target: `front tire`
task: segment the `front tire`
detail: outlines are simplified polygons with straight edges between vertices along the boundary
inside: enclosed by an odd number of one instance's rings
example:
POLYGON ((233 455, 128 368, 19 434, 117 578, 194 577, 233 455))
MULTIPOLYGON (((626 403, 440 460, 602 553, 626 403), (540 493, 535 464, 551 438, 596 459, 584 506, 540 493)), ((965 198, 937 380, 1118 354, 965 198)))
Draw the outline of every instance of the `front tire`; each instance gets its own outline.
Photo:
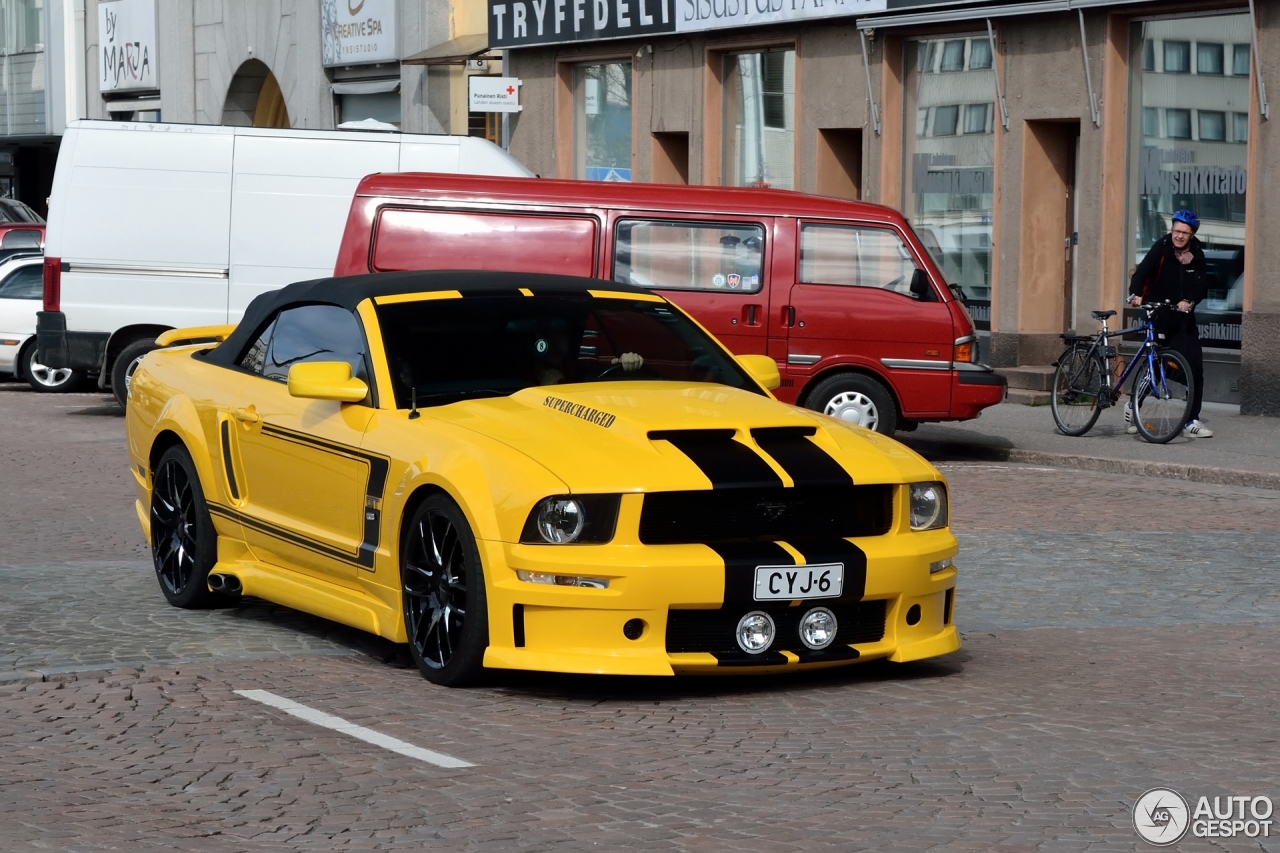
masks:
POLYGON ((43 393, 63 393, 75 390, 84 378, 84 373, 68 368, 51 368, 38 362, 38 348, 33 341, 25 349, 19 361, 23 377, 35 391, 43 393))
POLYGON ((122 408, 127 407, 129 385, 133 375, 144 356, 157 348, 154 340, 144 339, 132 343, 125 347, 117 357, 112 367, 111 376, 112 391, 117 401, 122 408))
POLYGON ((877 380, 862 374, 846 373, 830 377, 818 384, 806 399, 805 407, 892 437, 897 426, 898 412, 893 396, 886 387, 877 380))
POLYGON ((1149 363, 1139 368, 1134 384, 1134 422, 1140 435, 1150 443, 1166 443, 1181 433, 1188 420, 1193 401, 1194 383, 1189 364, 1181 354, 1171 348, 1156 352, 1154 373, 1149 363))
POLYGON ((164 452, 153 473, 150 513, 150 528, 153 562, 160 588, 171 605, 186 609, 208 607, 228 599, 208 589, 208 576, 216 561, 216 534, 192 459, 185 446, 175 445, 164 452))
POLYGON ((403 610, 411 657, 427 680, 450 688, 478 682, 483 672, 483 657, 488 644, 487 599, 484 576, 476 541, 459 506, 444 494, 428 496, 410 516, 402 537, 400 554, 403 610))
POLYGON ((1068 351, 1060 358, 1054 374, 1051 401, 1051 412, 1058 429, 1066 436, 1082 436, 1092 428, 1098 419, 1102 408, 1104 365, 1101 359, 1084 349, 1075 348, 1068 351))

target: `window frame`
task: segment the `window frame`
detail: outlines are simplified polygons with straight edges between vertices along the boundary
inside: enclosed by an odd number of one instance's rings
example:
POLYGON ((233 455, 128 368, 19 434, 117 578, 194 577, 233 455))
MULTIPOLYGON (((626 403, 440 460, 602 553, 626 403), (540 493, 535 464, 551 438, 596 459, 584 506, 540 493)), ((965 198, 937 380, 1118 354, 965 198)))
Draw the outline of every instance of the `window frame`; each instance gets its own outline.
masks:
POLYGON ((912 242, 911 235, 905 232, 895 223, 852 220, 838 220, 801 218, 797 220, 797 228, 795 238, 795 285, 836 287, 857 291, 881 292, 894 294, 917 304, 934 303, 946 303, 946 298, 940 294, 932 273, 925 263, 918 247, 912 242), (932 293, 930 299, 923 299, 911 293, 877 287, 829 282, 809 282, 804 280, 802 261, 804 240, 803 231, 806 226, 835 227, 860 230, 886 231, 893 234, 906 249, 916 269, 923 271, 932 293))
POLYGON ((761 254, 761 269, 759 286, 753 289, 706 288, 657 285, 648 288, 655 291, 673 291, 685 294, 713 294, 757 296, 765 290, 769 275, 771 251, 768 223, 755 219, 732 220, 728 219, 713 219, 673 216, 645 216, 622 213, 615 218, 612 224, 608 250, 609 254, 609 278, 605 281, 616 281, 619 233, 622 225, 638 223, 729 229, 759 228, 762 243, 761 254))
POLYGON ((263 355, 263 367, 266 367, 266 356, 270 352, 274 337, 276 323, 279 317, 287 311, 316 306, 334 308, 350 314, 355 321, 364 347, 362 355, 366 376, 361 380, 366 383, 369 393, 365 399, 354 404, 375 408, 379 408, 376 375, 368 332, 358 310, 347 311, 344 307, 326 302, 303 302, 283 306, 274 312, 258 326, 249 342, 228 367, 233 370, 277 385, 284 385, 287 389, 287 379, 279 380, 249 368, 242 364, 244 360, 266 333, 270 331, 271 335, 263 355))

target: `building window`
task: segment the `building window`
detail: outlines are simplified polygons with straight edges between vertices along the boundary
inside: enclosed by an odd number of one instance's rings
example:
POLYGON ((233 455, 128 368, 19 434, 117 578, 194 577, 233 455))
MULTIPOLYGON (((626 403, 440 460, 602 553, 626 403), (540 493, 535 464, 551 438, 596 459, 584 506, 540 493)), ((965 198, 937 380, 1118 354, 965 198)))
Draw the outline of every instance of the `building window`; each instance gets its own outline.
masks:
POLYGON ((1210 296, 1196 307, 1202 342, 1206 347, 1239 350, 1245 247, 1245 216, 1249 161, 1247 142, 1251 97, 1248 44, 1249 14, 1234 13, 1191 18, 1165 17, 1131 24, 1129 103, 1143 112, 1131 122, 1128 137, 1128 179, 1125 267, 1130 271, 1169 230, 1173 212, 1186 207, 1196 211, 1203 224, 1198 234, 1206 249, 1210 296), (1144 70, 1143 57, 1151 43, 1161 45, 1162 72, 1144 70), (1194 67, 1189 67, 1190 45, 1194 44, 1194 67))
POLYGON ((1225 113, 1220 111, 1198 110, 1198 132, 1200 141, 1215 141, 1220 142, 1226 140, 1226 130, 1225 113))
POLYGON ((337 125, 372 119, 398 128, 401 124, 401 99, 398 91, 367 94, 339 94, 335 96, 336 102, 337 125))
POLYGON ((789 49, 728 55, 724 57, 724 76, 722 142, 722 183, 733 186, 763 186, 794 189, 795 126, 795 51, 789 49))
POLYGON ((988 70, 992 68, 992 55, 989 41, 985 39, 975 39, 971 41, 970 54, 970 59, 969 66, 970 70, 988 70))
POLYGON ((1236 76, 1249 76, 1250 72, 1250 52, 1251 46, 1248 44, 1235 44, 1233 48, 1232 74, 1236 76))
POLYGON ((1166 120, 1166 137, 1173 139, 1191 139, 1191 127, 1190 110, 1169 108, 1165 110, 1166 120))
POLYGON ((1232 113, 1233 129, 1233 141, 1237 143, 1248 143, 1249 121, 1249 115, 1245 113, 1236 112, 1232 113))
POLYGON ((1149 107, 1144 107, 1142 111, 1142 132, 1145 137, 1159 137, 1159 112, 1157 108, 1149 107))
POLYGON ((988 125, 988 119, 991 109, 991 104, 968 104, 965 109, 965 115, 964 134, 979 134, 989 132, 988 125))
POLYGON ((1164 45, 1164 73, 1190 73, 1190 41, 1171 41, 1165 40, 1164 45))
POLYGON ((574 109, 574 177, 579 179, 613 181, 632 181, 632 68, 629 60, 614 62, 578 65, 573 68, 572 82, 574 109))
POLYGON ((1155 72, 1155 49, 1154 40, 1148 39, 1144 41, 1142 57, 1142 70, 1146 72, 1155 72))
POLYGON ((944 43, 942 53, 941 72, 956 72, 964 70, 965 40, 949 40, 944 43))
POLYGON ((1224 48, 1222 44, 1198 42, 1196 47, 1197 63, 1197 73, 1203 75, 1223 75, 1224 48))
MULTIPOLYGON (((906 132, 904 142, 903 206, 910 223, 949 283, 961 285, 969 296, 969 308, 979 329, 990 329, 990 313, 995 144, 992 126, 995 113, 995 80, 990 45, 985 33, 975 33, 964 38, 920 39, 914 49, 906 46, 905 115, 928 116, 917 120, 915 133, 906 132), (969 43, 969 71, 961 75, 943 76, 933 74, 932 59, 944 55, 951 42, 969 43)), ((822 278, 833 278, 833 274, 810 273, 822 278)))

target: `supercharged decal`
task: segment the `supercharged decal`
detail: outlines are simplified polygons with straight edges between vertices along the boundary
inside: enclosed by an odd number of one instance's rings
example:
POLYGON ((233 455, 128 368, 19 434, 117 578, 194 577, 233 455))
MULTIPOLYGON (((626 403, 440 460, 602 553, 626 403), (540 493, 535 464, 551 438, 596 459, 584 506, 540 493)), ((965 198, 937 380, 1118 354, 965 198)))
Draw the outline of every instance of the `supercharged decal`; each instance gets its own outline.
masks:
POLYGON ((611 427, 617 416, 581 404, 577 404, 554 396, 546 396, 543 405, 564 413, 606 428, 611 427))

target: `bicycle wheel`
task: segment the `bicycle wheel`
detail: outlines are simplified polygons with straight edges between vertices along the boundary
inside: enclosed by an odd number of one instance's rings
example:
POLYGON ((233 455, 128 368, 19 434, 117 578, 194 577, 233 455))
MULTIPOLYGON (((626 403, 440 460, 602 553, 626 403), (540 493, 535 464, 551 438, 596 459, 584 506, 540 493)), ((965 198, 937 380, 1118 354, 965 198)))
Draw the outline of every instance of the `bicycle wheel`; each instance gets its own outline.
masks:
POLYGON ((1095 354, 1081 348, 1069 349, 1060 359, 1054 375, 1051 402, 1052 415, 1059 430, 1067 436, 1081 436, 1090 430, 1100 415, 1102 398, 1104 393, 1103 378, 1105 370, 1102 360, 1095 354))
POLYGON ((1144 439, 1152 443, 1166 443, 1179 434, 1188 420, 1193 400, 1194 382, 1188 361, 1179 353, 1171 348, 1157 351, 1154 359, 1139 368, 1134 386, 1135 425, 1144 439))

